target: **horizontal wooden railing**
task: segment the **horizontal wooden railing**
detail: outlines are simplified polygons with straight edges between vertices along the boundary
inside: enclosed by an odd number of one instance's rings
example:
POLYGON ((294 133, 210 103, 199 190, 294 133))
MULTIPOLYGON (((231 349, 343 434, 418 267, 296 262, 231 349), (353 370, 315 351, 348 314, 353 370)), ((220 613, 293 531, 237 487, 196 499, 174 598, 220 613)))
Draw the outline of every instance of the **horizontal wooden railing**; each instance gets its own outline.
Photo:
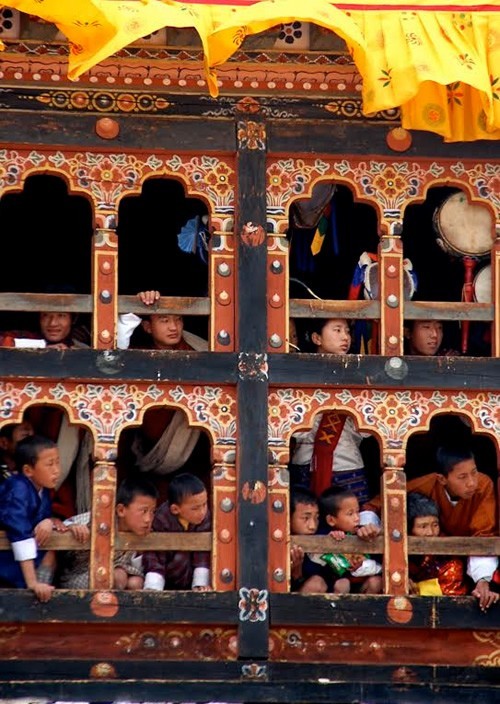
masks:
MULTIPOLYGON (((409 536, 408 541, 408 553, 414 554, 457 555, 462 556, 469 555, 492 556, 500 555, 500 537, 452 537, 422 538, 409 536)), ((336 541, 332 537, 315 535, 308 536, 295 535, 290 538, 292 546, 299 546, 309 553, 363 553, 384 554, 383 538, 379 537, 370 541, 362 540, 356 537, 347 537, 341 541, 336 541)))
MULTIPOLYGON (((115 550, 131 550, 135 551, 154 550, 203 551, 210 551, 212 547, 212 532, 167 533, 163 532, 152 533, 144 537, 140 537, 124 532, 119 532, 115 542, 115 550)), ((53 533, 43 548, 54 550, 90 550, 90 541, 82 544, 75 539, 70 532, 65 533, 53 533)), ((10 549, 10 544, 4 532, 0 532, 0 550, 10 549)))
MULTIPOLYGON (((0 293, 0 311, 25 312, 59 312, 92 313, 92 296, 88 294, 0 293)), ((295 318, 320 318, 336 316, 349 319, 380 319, 380 302, 376 300, 344 300, 290 299, 290 317, 295 318)), ((404 318, 409 319, 429 319, 458 321, 462 320, 477 321, 492 321, 494 317, 494 305, 489 303, 441 302, 443 301, 415 302, 408 301, 404 306, 404 318)), ((138 300, 136 296, 120 295, 118 299, 118 313, 132 312, 139 315, 147 313, 208 316, 210 312, 210 299, 206 297, 162 297, 153 305, 147 307, 138 300)))
MULTIPOLYGON (((0 293, 0 311, 25 312, 56 312, 91 313, 93 309, 91 294, 53 294, 31 293, 0 293)), ((161 297, 153 306, 146 306, 139 301, 136 296, 120 295, 118 299, 118 309, 119 313, 133 312, 139 315, 149 313, 163 314, 208 316, 210 312, 210 298, 198 297, 161 297)))
MULTIPOLYGON (((140 551, 149 550, 211 551, 212 547, 212 532, 171 533, 159 532, 140 537, 124 532, 118 532, 115 542, 115 549, 140 551)), ((426 538, 408 537, 408 550, 409 554, 466 555, 495 556, 500 555, 500 537, 450 537, 426 538)), ((292 546, 299 546, 309 553, 363 553, 384 554, 383 537, 378 537, 370 541, 365 541, 355 537, 347 537, 340 542, 327 535, 292 535, 290 541, 292 546)), ((43 549, 62 550, 89 550, 90 542, 84 544, 77 542, 70 532, 65 533, 54 533, 45 545, 43 549)), ((4 532, 0 532, 0 550, 10 549, 10 544, 4 532)))

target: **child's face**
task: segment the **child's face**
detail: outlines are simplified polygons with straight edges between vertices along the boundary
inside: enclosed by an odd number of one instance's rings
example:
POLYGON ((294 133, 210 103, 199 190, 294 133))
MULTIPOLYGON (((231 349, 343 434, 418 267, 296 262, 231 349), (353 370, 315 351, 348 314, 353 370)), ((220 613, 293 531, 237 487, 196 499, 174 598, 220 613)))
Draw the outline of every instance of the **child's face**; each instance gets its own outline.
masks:
POLYGON ((42 312, 40 315, 40 327, 42 335, 49 344, 54 344, 65 341, 70 336, 72 324, 72 316, 70 313, 54 312, 42 312))
POLYGON ((60 470, 59 453, 57 448, 47 448, 40 451, 34 465, 25 464, 23 467, 23 472, 33 483, 38 490, 43 488, 54 489, 56 486, 60 476, 60 470))
POLYGON ((447 477, 440 475, 439 480, 446 488, 452 499, 471 499, 476 492, 478 487, 478 471, 474 459, 468 459, 456 464, 449 472, 447 477))
POLYGON ((319 521, 319 510, 317 505, 312 504, 298 503, 291 517, 291 533, 297 535, 311 535, 317 532, 319 521))
POLYGON ((151 315, 149 320, 144 320, 143 323, 144 330, 152 336, 154 345, 158 349, 168 349, 174 347, 179 344, 182 338, 183 326, 183 320, 182 316, 174 315, 151 315))
POLYGON ((441 322, 432 320, 418 320, 413 323, 412 329, 404 333, 409 341, 409 349, 411 355, 432 356, 436 354, 442 344, 443 336, 443 327, 441 322))
POLYGON ((311 337, 313 344, 316 345, 318 352, 334 354, 346 354, 350 348, 351 340, 350 330, 346 320, 342 319, 329 319, 326 323, 320 333, 314 332, 311 337))
POLYGON ((336 530, 343 531, 347 533, 355 533, 359 527, 360 518, 359 509, 359 504, 357 498, 353 497, 346 497, 341 502, 336 517, 329 513, 326 517, 326 523, 336 530))
POLYGON ((431 515, 427 516, 421 516, 414 519, 413 526, 411 533, 413 536, 420 537, 435 537, 439 536, 440 530, 439 520, 436 516, 431 515))
POLYGON ((34 435, 34 430, 32 424, 28 421, 23 421, 16 426, 13 431, 12 436, 12 451, 14 451, 16 447, 19 442, 27 437, 34 435))
POLYGON ((200 525, 206 517, 208 510, 208 505, 207 492, 204 491, 200 493, 192 495, 184 499, 181 504, 171 504, 170 509, 173 514, 192 525, 200 525))
POLYGON ((119 530, 130 532, 139 536, 146 536, 151 530, 152 524, 156 508, 156 500, 148 496, 138 495, 126 506, 123 504, 117 504, 116 509, 116 514, 118 518, 118 526, 119 530))

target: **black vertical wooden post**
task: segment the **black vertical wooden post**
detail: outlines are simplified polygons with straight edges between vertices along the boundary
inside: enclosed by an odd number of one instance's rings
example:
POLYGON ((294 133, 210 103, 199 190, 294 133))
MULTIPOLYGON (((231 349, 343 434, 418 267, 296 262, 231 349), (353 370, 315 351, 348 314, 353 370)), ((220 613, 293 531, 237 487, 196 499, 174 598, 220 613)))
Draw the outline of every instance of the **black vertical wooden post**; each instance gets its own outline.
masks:
MULTIPOLYGON (((268 541, 267 483, 268 476, 267 429, 268 379, 267 371, 266 268, 267 251, 266 234, 266 139, 265 124, 252 115, 237 120, 238 168, 238 201, 235 231, 237 258, 237 303, 238 397, 238 443, 237 448, 238 502, 239 656, 244 659, 262 659, 268 656, 269 613, 268 608, 268 541)), ((242 673, 246 675, 250 665, 244 665, 242 673)))

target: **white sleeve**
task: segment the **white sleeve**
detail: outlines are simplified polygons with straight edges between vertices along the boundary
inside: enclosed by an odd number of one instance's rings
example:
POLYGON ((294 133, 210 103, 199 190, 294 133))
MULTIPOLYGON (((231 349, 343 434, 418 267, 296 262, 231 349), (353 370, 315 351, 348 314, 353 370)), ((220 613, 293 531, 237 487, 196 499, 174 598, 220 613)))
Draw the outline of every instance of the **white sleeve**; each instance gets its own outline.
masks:
POLYGON ((32 560, 36 558, 37 554, 37 547, 36 542, 34 538, 29 538, 11 543, 13 553, 15 561, 21 561, 32 560))
POLYGON ((467 573, 476 584, 479 579, 485 579, 489 581, 492 579, 494 573, 498 566, 498 558, 496 557, 484 556, 486 557, 478 556, 471 556, 468 558, 467 569, 467 573))
POLYGON ((117 342, 117 349, 128 349, 130 343, 130 339, 133 333, 140 323, 142 319, 138 316, 132 313, 127 313, 118 315, 117 342))
POLYGON ((203 586, 210 586, 210 570, 205 567, 196 567, 193 572, 193 576, 191 588, 203 586))
POLYGON ((377 562, 373 559, 369 558, 365 558, 359 568, 351 572, 351 576, 356 577, 362 577, 380 574, 382 571, 382 566, 377 562))
POLYGON ((164 577, 160 574, 155 572, 148 572, 145 577, 144 585, 144 589, 148 590, 162 591, 165 585, 165 581, 164 577))

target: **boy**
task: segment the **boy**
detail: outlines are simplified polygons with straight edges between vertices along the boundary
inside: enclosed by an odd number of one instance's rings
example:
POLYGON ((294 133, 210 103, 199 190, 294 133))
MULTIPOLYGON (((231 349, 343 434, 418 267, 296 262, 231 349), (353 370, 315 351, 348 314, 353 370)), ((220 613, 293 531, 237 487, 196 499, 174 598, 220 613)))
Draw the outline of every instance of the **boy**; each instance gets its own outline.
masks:
MULTIPOLYGON (((369 437, 369 434, 359 432, 353 421, 347 414, 334 411, 328 411, 316 416, 311 430, 294 434, 295 446, 290 467, 290 478, 292 486, 299 485, 310 487, 317 496, 333 484, 344 486, 355 493, 361 503, 368 499, 368 488, 360 446, 363 439, 369 437)), ((317 352, 341 355, 348 354, 351 342, 350 330, 346 319, 331 318, 314 320, 311 338, 317 352)))
MULTIPOLYGON (((422 596, 445 595, 464 595, 468 592, 464 583, 463 564, 461 559, 444 556, 424 555, 412 555, 409 560, 410 586, 411 592, 422 596)), ((440 528, 437 505, 433 500, 418 492, 410 492, 407 497, 407 513, 408 535, 419 537, 438 537, 440 533, 440 528)))
MULTIPOLYGON (((291 550, 291 590, 303 593, 325 593, 328 589, 328 575, 326 568, 313 562, 308 555, 305 555, 302 547, 294 546, 291 550)), ((297 487, 292 491, 290 499, 291 521, 291 534, 296 535, 313 535, 317 532, 319 521, 319 513, 318 500, 312 492, 305 488, 297 487)))
MULTIPOLYGON (((156 487, 149 481, 141 477, 123 479, 117 491, 115 512, 116 520, 116 527, 118 531, 129 532, 139 536, 145 536, 150 533, 154 517, 158 495, 156 487)), ((133 590, 143 589, 144 583, 142 564, 142 557, 131 551, 114 551, 114 578, 113 585, 114 589, 133 590)), ((72 563, 64 568, 61 577, 61 587, 69 589, 89 589, 89 552, 80 551, 72 555, 72 563)), ((88 540, 88 524, 90 520, 90 513, 85 513, 67 520, 64 524, 69 526, 81 524, 80 528, 85 528, 88 540)))
MULTIPOLYGON (((367 594, 379 594, 382 590, 381 565, 367 555, 357 554, 345 555, 328 553, 312 556, 312 560, 322 565, 326 565, 332 570, 334 578, 333 589, 334 593, 346 594, 352 591, 352 586, 356 587, 355 591, 367 594)), ((360 526, 360 512, 358 500, 354 493, 342 487, 329 487, 321 496, 319 501, 322 518, 327 526, 332 529, 328 534, 338 541, 345 539, 346 535, 357 535, 365 538, 365 532, 360 526)))
POLYGON ((405 341, 405 354, 421 356, 433 356, 439 354, 443 339, 443 326, 441 322, 436 320, 410 320, 405 323, 404 333, 405 341))
POLYGON ((34 434, 33 425, 28 421, 21 421, 23 422, 4 425, 0 430, 0 483, 15 472, 15 451, 18 443, 25 438, 34 434))
POLYGON ((56 444, 44 437, 32 435, 19 442, 16 451, 16 461, 17 473, 8 478, 0 487, 0 529, 5 530, 13 551, 0 551, 0 579, 4 586, 27 588, 32 589, 39 600, 45 602, 51 598, 54 588, 50 583, 55 565, 54 552, 42 552, 37 549, 46 543, 54 528, 54 524, 51 518, 50 490, 55 488, 60 474, 59 456, 56 444))
MULTIPOLYGON (((182 315, 177 315, 157 313, 145 316, 141 321, 140 317, 132 313, 119 315, 118 327, 117 348, 126 350, 130 344, 130 338, 137 327, 142 323, 142 328, 150 339, 150 349, 174 351, 179 350, 186 350, 207 351, 208 343, 198 336, 184 330, 184 321, 182 315)), ((148 307, 154 304, 160 299, 160 292, 156 290, 150 290, 137 293, 140 301, 148 307)))
MULTIPOLYGON (((167 492, 167 501, 160 506, 153 523, 153 530, 160 532, 181 532, 185 531, 200 532, 210 531, 211 526, 210 513, 208 507, 207 492, 202 481, 192 474, 182 473, 173 478, 169 484, 167 492)), ((148 552, 144 554, 144 569, 146 574, 144 588, 156 590, 171 589, 192 589, 196 591, 210 591, 210 552, 192 552, 171 550, 159 552, 148 552)))
MULTIPOLYGON (((477 536, 492 536, 496 534, 496 520, 497 510, 493 483, 489 477, 478 471, 472 452, 466 448, 448 448, 442 447, 438 449, 436 460, 437 472, 413 479, 407 483, 407 492, 417 491, 434 500, 438 508, 441 526, 445 535, 470 537, 477 536)), ((498 559, 494 557, 469 556, 468 560, 467 573, 476 584, 472 594, 478 598, 480 608, 484 611, 498 601, 498 595, 490 590, 489 585, 498 564, 498 559)), ((371 523, 378 520, 373 511, 380 511, 381 503, 380 496, 366 503, 363 521, 371 523)))

